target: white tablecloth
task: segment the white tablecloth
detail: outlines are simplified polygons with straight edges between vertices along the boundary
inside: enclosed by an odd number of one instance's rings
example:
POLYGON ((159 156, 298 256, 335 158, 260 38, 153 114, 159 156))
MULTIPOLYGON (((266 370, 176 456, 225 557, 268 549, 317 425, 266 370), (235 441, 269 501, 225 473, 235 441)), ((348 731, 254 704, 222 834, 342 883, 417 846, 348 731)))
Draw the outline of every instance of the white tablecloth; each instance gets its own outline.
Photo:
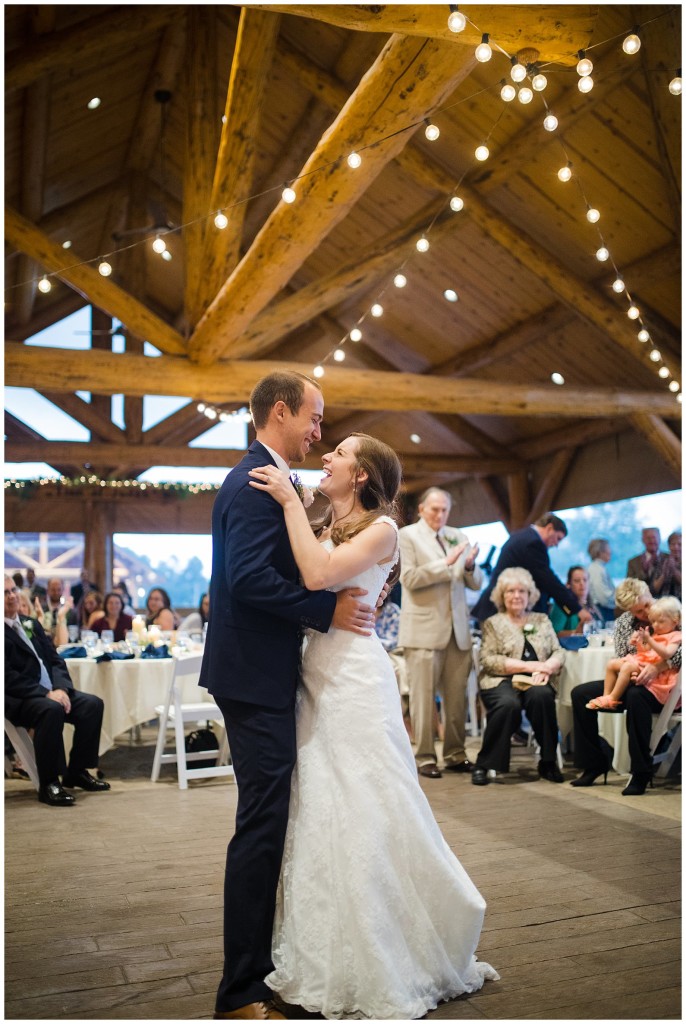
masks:
MULTIPOLYGON (((75 688, 102 697, 105 706, 99 751, 100 756, 114 745, 114 737, 138 725, 155 718, 155 705, 165 704, 172 676, 174 659, 112 661, 99 664, 90 659, 67 659, 66 663, 75 688)), ((213 700, 208 692, 186 677, 183 681, 181 698, 184 703, 194 703, 213 700)))

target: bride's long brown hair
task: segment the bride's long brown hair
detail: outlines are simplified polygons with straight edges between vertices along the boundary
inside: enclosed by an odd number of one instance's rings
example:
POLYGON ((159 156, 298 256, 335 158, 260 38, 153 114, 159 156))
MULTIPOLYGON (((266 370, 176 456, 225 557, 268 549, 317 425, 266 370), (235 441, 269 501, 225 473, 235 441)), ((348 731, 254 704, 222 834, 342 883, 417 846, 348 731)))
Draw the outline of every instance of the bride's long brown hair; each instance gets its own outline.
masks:
MULTIPOLYGON (((354 432, 347 436, 357 438, 358 444, 355 459, 354 477, 361 469, 367 473, 367 479, 361 483, 355 482, 352 495, 351 511, 358 497, 364 511, 356 518, 332 529, 331 540, 337 545, 349 540, 363 530, 382 514, 397 519, 398 512, 396 501, 402 478, 402 467, 398 456, 388 445, 367 434, 354 432)), ((331 525, 333 510, 329 507, 320 520, 311 525, 317 534, 331 525)))

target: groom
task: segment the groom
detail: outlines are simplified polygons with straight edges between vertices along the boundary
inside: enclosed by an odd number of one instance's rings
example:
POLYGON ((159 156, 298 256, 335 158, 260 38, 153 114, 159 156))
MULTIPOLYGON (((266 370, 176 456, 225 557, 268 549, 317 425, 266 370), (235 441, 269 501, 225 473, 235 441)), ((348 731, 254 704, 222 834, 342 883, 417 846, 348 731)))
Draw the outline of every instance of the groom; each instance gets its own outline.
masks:
POLYGON ((312 445, 320 440, 324 401, 319 385, 297 372, 274 372, 256 383, 249 402, 257 437, 242 460, 228 475, 215 500, 212 517, 213 555, 210 589, 210 618, 200 680, 220 706, 226 726, 238 789, 235 833, 228 847, 225 878, 224 969, 217 995, 215 1019, 284 1019, 270 1002, 272 993, 262 980, 272 971, 271 936, 288 815, 291 775, 296 759, 294 706, 302 629, 309 627, 325 633, 331 626, 370 636, 373 627, 374 609, 357 601, 366 592, 357 588, 338 592, 310 592, 301 587, 281 507, 269 494, 249 487, 249 470, 271 463, 289 475, 289 464, 303 462, 312 445))

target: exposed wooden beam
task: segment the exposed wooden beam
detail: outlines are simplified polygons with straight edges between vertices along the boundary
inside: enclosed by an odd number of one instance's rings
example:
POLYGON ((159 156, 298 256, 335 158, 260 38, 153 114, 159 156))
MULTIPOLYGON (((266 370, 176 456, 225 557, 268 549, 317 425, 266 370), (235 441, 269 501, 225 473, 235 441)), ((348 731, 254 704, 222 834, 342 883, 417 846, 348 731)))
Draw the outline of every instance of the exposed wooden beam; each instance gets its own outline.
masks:
POLYGON ((45 437, 9 412, 6 409, 4 413, 5 420, 4 429, 7 436, 7 440, 13 442, 32 442, 45 443, 45 437))
POLYGON ((93 223, 99 223, 102 218, 102 212, 104 208, 122 199, 127 194, 127 183, 123 177, 92 190, 79 198, 48 212, 37 221, 37 226, 44 234, 61 243, 87 231, 93 223))
MULTIPOLYGON (((493 383, 469 379, 456 380, 415 374, 330 368, 323 383, 329 406, 356 409, 420 410, 431 414, 443 412, 465 415, 578 417, 581 408, 589 419, 641 412, 681 419, 681 407, 668 392, 627 391, 611 388, 581 388, 493 383)), ((6 381, 8 385, 44 388, 59 392, 79 390, 111 394, 114 380, 119 392, 137 395, 156 394, 175 395, 219 403, 234 402, 245 403, 256 381, 267 373, 283 367, 310 374, 310 364, 249 361, 225 362, 209 367, 196 366, 183 358, 111 354, 92 351, 69 352, 62 349, 39 348, 7 343, 6 348, 6 381)))
POLYGON ((26 86, 40 77, 54 71, 63 71, 97 62, 99 56, 110 55, 115 49, 135 46, 144 37, 157 31, 184 12, 182 5, 120 6, 110 12, 100 13, 69 28, 51 33, 48 37, 36 39, 7 55, 5 66, 5 87, 7 91, 26 86))
POLYGON ((29 322, 22 327, 17 324, 11 319, 6 330, 6 340, 22 342, 48 327, 58 324, 62 320, 85 306, 87 302, 82 296, 72 291, 68 291, 65 295, 46 305, 40 304, 40 308, 35 307, 34 312, 29 322))
POLYGON ((527 462, 536 460, 571 445, 580 446, 602 438, 616 434, 628 428, 627 420, 609 419, 596 419, 569 423, 558 429, 538 434, 531 439, 518 441, 516 445, 518 454, 527 462))
POLYGON ((78 395, 65 392, 56 392, 47 388, 42 388, 38 385, 35 389, 44 397, 78 422, 98 438, 116 443, 124 443, 126 439, 125 433, 108 418, 100 413, 78 395))
POLYGON ((659 416, 638 413, 630 417, 630 421, 637 431, 646 439, 665 465, 669 468, 676 480, 680 481, 682 473, 682 442, 659 416))
POLYGON ((456 34, 451 32, 447 25, 446 5, 434 4, 351 5, 341 4, 312 5, 290 4, 260 4, 265 9, 318 20, 350 30, 366 32, 399 33, 412 36, 441 39, 456 46, 473 48, 480 42, 485 26, 497 26, 498 43, 509 52, 515 52, 521 48, 535 46, 543 61, 555 61, 569 65, 576 62, 575 52, 589 45, 595 23, 596 9, 591 5, 560 6, 543 4, 529 5, 468 5, 469 20, 463 32, 456 34))
POLYGON ((270 12, 242 9, 231 71, 223 123, 208 213, 224 209, 229 223, 224 230, 216 230, 209 226, 204 235, 204 254, 199 282, 198 312, 203 313, 238 262, 248 199, 253 191, 254 164, 266 85, 274 54, 281 16, 270 12))
POLYGON ((298 200, 291 205, 281 201, 256 237, 253 244, 200 321, 188 347, 192 358, 205 365, 232 351, 253 319, 290 279, 312 251, 345 216, 386 165, 401 150, 411 132, 398 132, 398 126, 414 125, 454 89, 471 71, 475 63, 472 51, 457 50, 446 43, 393 36, 360 83, 307 162, 296 185, 298 200), (366 149, 364 162, 355 174, 340 163, 340 154, 365 147, 387 135, 385 143, 366 149))
MULTIPOLYGON (((678 147, 675 152, 671 152, 668 144, 663 115, 663 111, 666 106, 665 99, 669 102, 672 98, 664 87, 663 76, 656 77, 652 59, 648 60, 645 47, 641 51, 641 64, 644 74, 648 102, 651 113, 651 119, 667 193, 672 207, 675 211, 681 209, 681 170, 678 147), (665 92, 665 97, 660 94, 665 92), (677 164, 676 168, 673 161, 677 164)), ((680 234, 680 217, 674 217, 674 229, 680 234)), ((672 73, 665 68, 665 78, 672 73)))
POLYGON ((5 234, 10 244, 33 258, 81 294, 92 304, 106 311, 117 318, 129 328, 167 354, 185 353, 185 342, 180 335, 143 305, 110 280, 103 277, 90 265, 80 262, 80 258, 72 249, 67 251, 49 239, 45 234, 10 207, 5 208, 5 234))
POLYGON ((571 447, 558 451, 554 456, 545 477, 540 486, 528 513, 527 522, 532 523, 538 519, 547 511, 555 507, 555 500, 576 456, 578 451, 578 447, 571 447))
POLYGON ((154 159, 158 154, 161 129, 160 103, 155 98, 155 93, 160 89, 174 94, 179 73, 185 56, 187 31, 186 18, 183 13, 164 28, 156 58, 141 95, 140 104, 129 142, 128 152, 122 166, 130 170, 148 172, 154 159))
POLYGON ((527 524, 530 503, 528 474, 525 470, 511 474, 507 478, 510 531, 518 530, 527 524))
POLYGON ((498 517, 508 531, 511 532, 510 519, 510 511, 505 501, 504 501, 493 480, 488 477, 478 477, 478 483, 487 499, 495 507, 498 517))

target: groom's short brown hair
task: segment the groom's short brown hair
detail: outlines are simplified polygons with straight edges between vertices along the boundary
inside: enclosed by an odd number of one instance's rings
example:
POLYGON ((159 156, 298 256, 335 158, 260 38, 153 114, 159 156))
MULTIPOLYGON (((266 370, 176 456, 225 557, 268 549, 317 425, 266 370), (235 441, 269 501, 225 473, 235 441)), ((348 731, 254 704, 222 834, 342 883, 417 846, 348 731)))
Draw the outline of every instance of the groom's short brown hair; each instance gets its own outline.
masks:
POLYGON ((268 422, 270 411, 278 401, 283 401, 293 415, 297 414, 302 404, 305 384, 309 383, 321 391, 320 384, 305 375, 294 371, 278 371, 267 375, 256 384, 250 396, 250 409, 254 426, 256 430, 262 429, 268 422))

